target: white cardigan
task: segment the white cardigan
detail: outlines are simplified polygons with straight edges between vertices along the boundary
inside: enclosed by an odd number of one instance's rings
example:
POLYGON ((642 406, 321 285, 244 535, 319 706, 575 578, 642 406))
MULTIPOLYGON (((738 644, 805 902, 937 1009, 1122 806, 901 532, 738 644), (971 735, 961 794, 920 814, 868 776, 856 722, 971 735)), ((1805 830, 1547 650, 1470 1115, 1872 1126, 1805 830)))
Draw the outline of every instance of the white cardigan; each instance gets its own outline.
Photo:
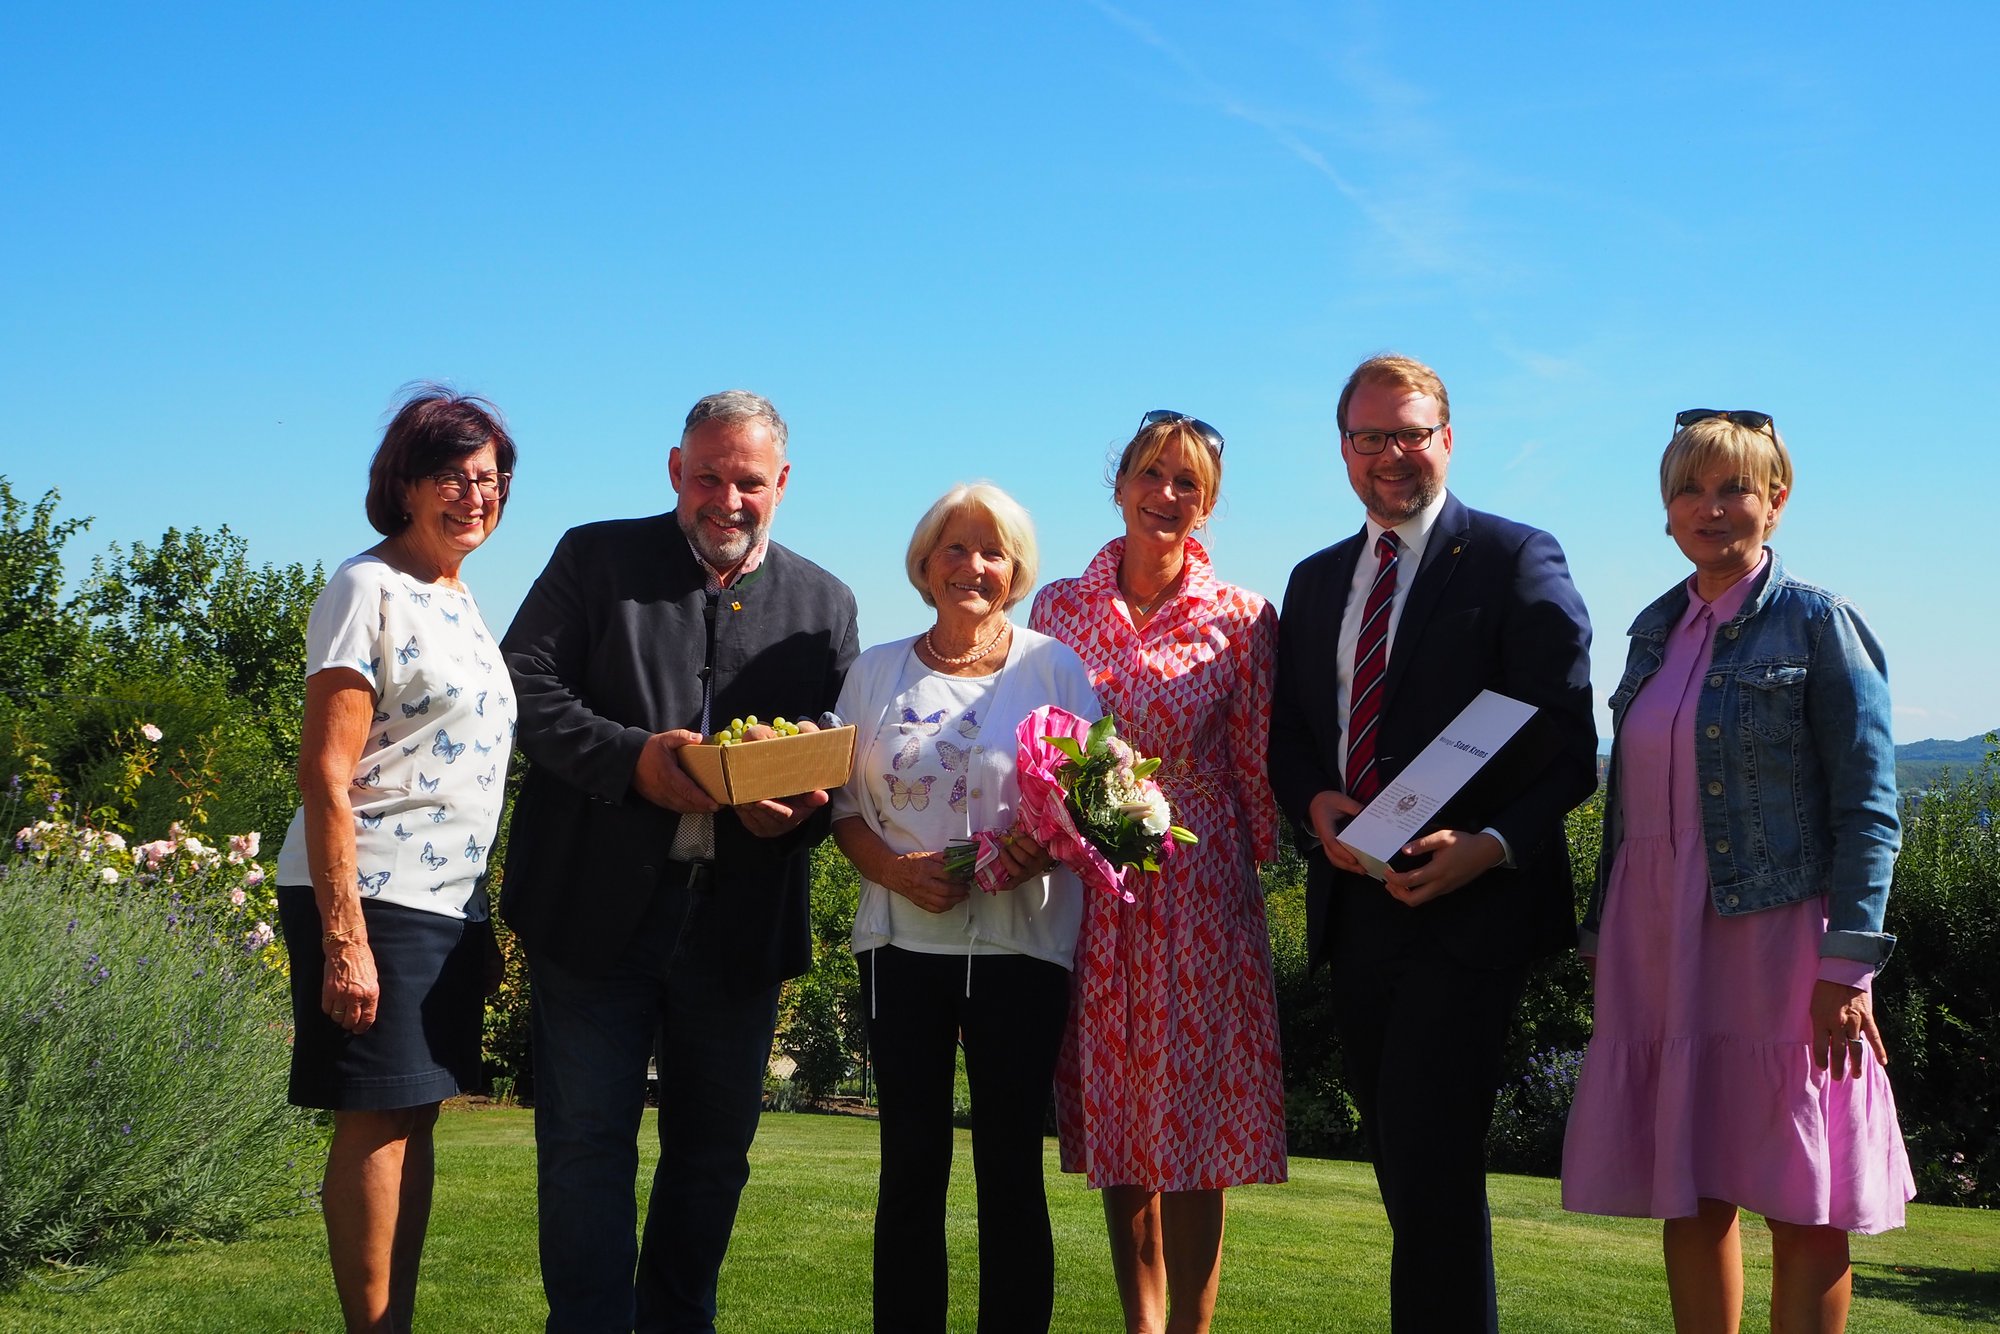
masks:
MULTIPOLYGON (((1016 728, 1035 708, 1053 703, 1091 721, 1102 712, 1085 667, 1072 648, 1048 636, 1017 625, 971 758, 982 778, 971 786, 971 826, 975 831, 1010 827, 1018 798, 1016 728)), ((975 890, 968 899, 969 942, 982 942, 1070 968, 1082 911, 1082 886, 1073 872, 1059 865, 1049 875, 995 895, 975 890)), ((834 818, 859 817, 880 837, 883 821, 859 763, 879 733, 917 638, 913 637, 868 648, 850 666, 836 709, 841 718, 857 725, 857 764, 834 818)), ((892 890, 862 877, 851 945, 857 954, 894 942, 889 900, 892 890)))

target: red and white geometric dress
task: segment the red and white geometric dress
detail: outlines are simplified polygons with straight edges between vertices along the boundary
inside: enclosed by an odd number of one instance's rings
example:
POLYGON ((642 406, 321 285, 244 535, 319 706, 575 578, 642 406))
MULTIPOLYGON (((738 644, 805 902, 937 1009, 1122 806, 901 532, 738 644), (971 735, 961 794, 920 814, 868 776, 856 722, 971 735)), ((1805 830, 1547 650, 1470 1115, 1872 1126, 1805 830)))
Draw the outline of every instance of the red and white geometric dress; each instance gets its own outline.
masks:
POLYGON ((1156 1190, 1191 1190, 1287 1179, 1282 1072, 1266 918, 1255 863, 1275 857, 1280 817, 1265 771, 1277 618, 1265 598, 1216 580, 1206 551, 1189 538, 1183 589, 1136 631, 1116 579, 1125 540, 1103 547, 1079 578, 1051 582, 1036 596, 1029 624, 1073 647, 1087 666, 1101 704, 1116 714, 1119 733, 1143 754, 1164 760, 1157 774, 1179 824, 1199 834, 1199 844, 1175 848, 1157 874, 1127 873, 1133 904, 1102 893, 1088 895, 1075 957, 1071 1014, 1055 1081, 1062 1168, 1087 1174, 1091 1187, 1124 1185, 1156 1190))

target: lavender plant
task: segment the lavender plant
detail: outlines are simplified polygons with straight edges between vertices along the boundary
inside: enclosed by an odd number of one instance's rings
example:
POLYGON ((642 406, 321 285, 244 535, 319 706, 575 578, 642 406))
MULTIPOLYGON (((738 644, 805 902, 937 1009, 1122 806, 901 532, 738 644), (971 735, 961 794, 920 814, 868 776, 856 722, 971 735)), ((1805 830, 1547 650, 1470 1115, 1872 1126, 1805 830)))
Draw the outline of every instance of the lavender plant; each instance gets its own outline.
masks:
POLYGON ((170 838, 135 846, 115 832, 74 825, 52 813, 21 828, 11 858, 0 864, 0 1287, 42 1264, 101 1266, 135 1245, 166 1237, 229 1236, 258 1219, 299 1206, 310 1195, 320 1133, 311 1117, 284 1103, 291 1028, 284 973, 271 965, 271 928, 259 917, 263 877, 252 836, 240 836, 226 853, 176 829, 170 838))

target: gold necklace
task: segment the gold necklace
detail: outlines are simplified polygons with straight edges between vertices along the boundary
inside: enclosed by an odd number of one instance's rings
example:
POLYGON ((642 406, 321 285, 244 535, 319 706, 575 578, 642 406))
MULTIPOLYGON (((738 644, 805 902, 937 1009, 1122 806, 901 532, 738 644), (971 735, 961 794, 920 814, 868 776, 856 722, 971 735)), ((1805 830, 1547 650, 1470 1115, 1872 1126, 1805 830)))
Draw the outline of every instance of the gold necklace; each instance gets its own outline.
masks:
MULTIPOLYGON (((1181 576, 1178 574, 1148 600, 1140 601, 1126 593, 1126 600, 1135 619, 1148 616, 1164 602, 1170 598, 1181 583, 1181 576)), ((1125 591, 1121 582, 1120 588, 1121 594, 1125 591)))
POLYGON ((984 658, 992 651, 1010 626, 1004 619, 992 636, 982 643, 976 644, 968 654, 955 657, 945 655, 935 647, 932 637, 932 630, 926 630, 923 640, 926 649, 939 666, 960 667, 972 664, 984 658))

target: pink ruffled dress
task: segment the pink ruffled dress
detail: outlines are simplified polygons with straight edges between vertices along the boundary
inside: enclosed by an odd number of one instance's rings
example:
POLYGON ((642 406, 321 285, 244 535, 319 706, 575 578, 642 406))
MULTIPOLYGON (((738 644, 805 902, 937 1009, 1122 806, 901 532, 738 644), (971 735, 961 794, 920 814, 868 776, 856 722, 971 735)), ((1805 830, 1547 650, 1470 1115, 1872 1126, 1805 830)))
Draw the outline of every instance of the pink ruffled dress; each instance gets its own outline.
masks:
POLYGON ((1886 1073, 1868 1052, 1861 1077, 1837 1080, 1814 1067, 1808 1001, 1823 968, 1818 949, 1827 924, 1823 898, 1723 919, 1712 906, 1700 820, 1694 754, 1695 711, 1717 628, 1736 615, 1754 583, 1754 573, 1708 605, 1696 597, 1668 640, 1663 664, 1632 700, 1617 740, 1622 832, 1603 909, 1595 989, 1595 1023, 1568 1122, 1562 1177, 1564 1208, 1595 1214, 1665 1218, 1692 1216, 1701 1197, 1725 1200, 1778 1221, 1871 1233, 1901 1226, 1914 1186, 1886 1073))

